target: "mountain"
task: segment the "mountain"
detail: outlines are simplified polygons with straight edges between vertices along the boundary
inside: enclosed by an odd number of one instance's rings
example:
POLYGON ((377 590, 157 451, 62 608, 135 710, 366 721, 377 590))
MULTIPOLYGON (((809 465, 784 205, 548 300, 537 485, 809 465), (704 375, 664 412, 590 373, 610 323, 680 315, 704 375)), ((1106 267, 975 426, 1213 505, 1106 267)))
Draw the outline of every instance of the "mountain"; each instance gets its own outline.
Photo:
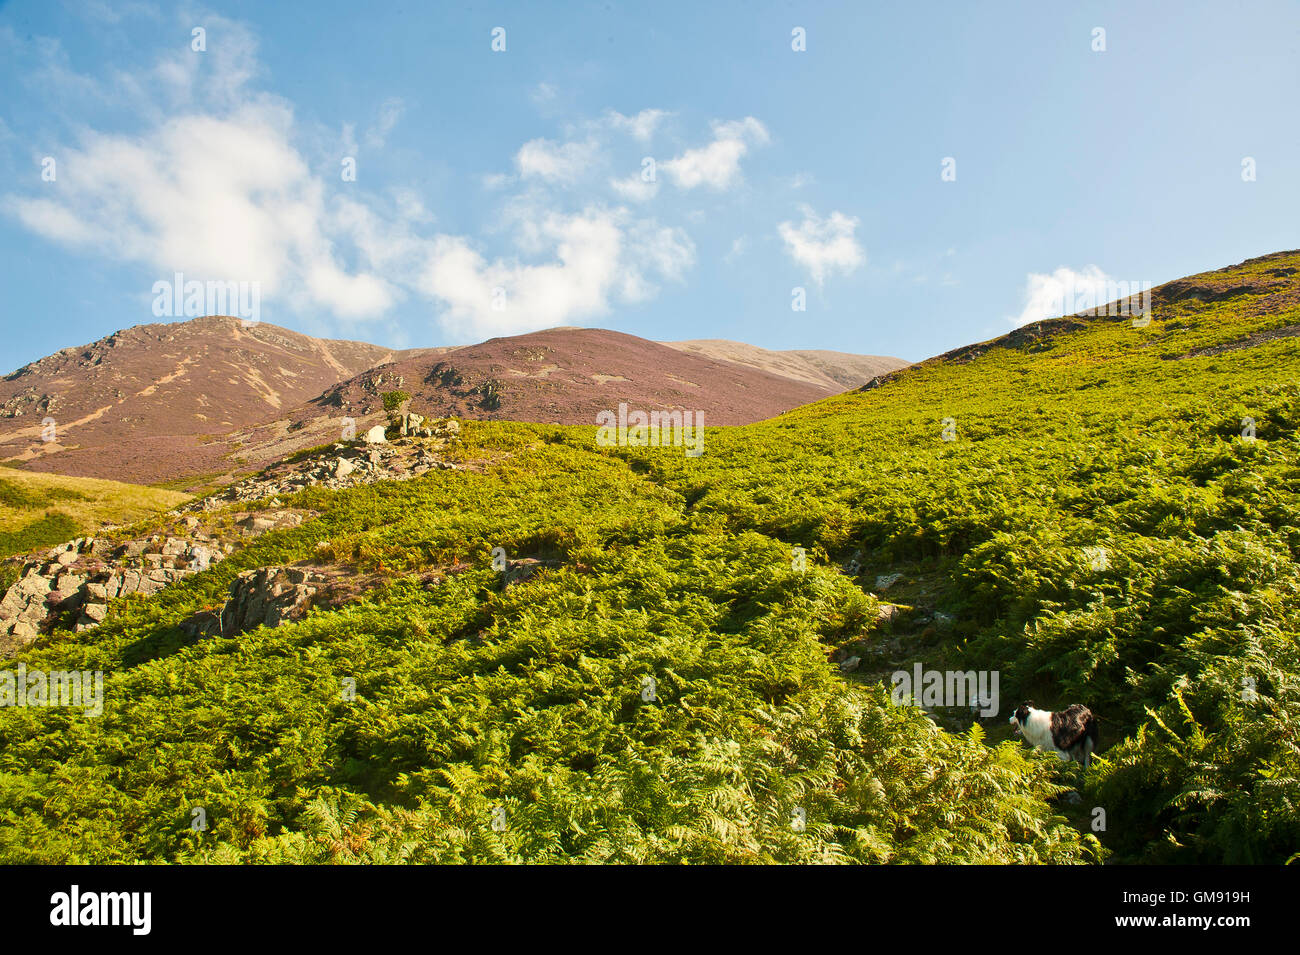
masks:
POLYGON ((593 424, 597 413, 626 402, 631 408, 701 410, 712 425, 744 424, 773 416, 794 407, 845 389, 832 383, 819 383, 707 355, 694 354, 631 335, 602 329, 560 328, 500 338, 431 355, 423 353, 375 367, 337 385, 312 403, 308 413, 366 415, 380 410, 379 392, 397 386, 412 395, 413 405, 438 416, 569 424, 593 424))
POLYGON ((413 396, 413 407, 427 414, 475 419, 590 425, 598 412, 626 403, 633 409, 702 411, 707 425, 742 424, 766 418, 862 383, 879 370, 901 367, 901 360, 839 354, 770 352, 738 343, 688 343, 685 349, 602 329, 559 328, 471 345, 395 351, 361 343, 319 340, 264 323, 245 329, 236 319, 213 317, 175 324, 138 326, 84 347, 67 349, 18 370, 0 383, 0 457, 31 469, 144 483, 203 477, 223 479, 309 446, 338 439, 349 418, 357 428, 382 419, 382 393, 400 389, 413 396), (56 419, 57 441, 41 441, 41 422, 48 416, 56 419))
POLYGON ((0 380, 0 457, 32 470, 143 483, 178 475, 226 471, 232 447, 221 439, 228 432, 274 416, 313 397, 336 382, 399 355, 389 349, 363 343, 317 339, 265 323, 244 327, 238 319, 208 316, 180 323, 141 325, 117 332, 86 346, 68 348, 16 370, 0 380), (42 441, 45 418, 54 419, 54 441, 42 441))
POLYGON ((676 447, 606 447, 588 427, 471 419, 427 437, 309 449, 229 488, 138 524, 36 553, 0 603, 14 671, 103 673, 103 697, 71 706, 0 706, 6 777, 0 793, 0 863, 260 862, 265 863, 1285 863, 1300 845, 1300 255, 1287 251, 1157 287, 1149 323, 1120 316, 1062 316, 948 353, 764 421, 710 431, 700 457, 676 447), (1100 720, 1100 754, 1088 772, 1014 738, 1007 719, 1024 699, 1052 712, 1083 703, 1100 720), (205 808, 207 830, 188 829, 191 807, 205 808))
POLYGON ((824 350, 773 351, 734 341, 715 339, 664 342, 670 347, 686 352, 741 364, 828 389, 829 394, 858 387, 876 377, 906 366, 907 362, 891 357, 854 354, 824 350))

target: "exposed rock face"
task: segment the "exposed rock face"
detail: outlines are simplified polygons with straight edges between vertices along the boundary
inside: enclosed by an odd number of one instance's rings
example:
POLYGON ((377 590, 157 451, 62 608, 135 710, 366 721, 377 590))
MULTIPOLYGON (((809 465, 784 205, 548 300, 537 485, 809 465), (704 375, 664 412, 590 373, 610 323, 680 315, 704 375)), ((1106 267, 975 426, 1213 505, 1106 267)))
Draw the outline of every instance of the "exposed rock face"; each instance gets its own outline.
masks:
POLYGON ((233 545, 210 539, 187 539, 156 535, 144 540, 134 540, 115 546, 103 539, 79 538, 50 550, 44 559, 25 564, 21 576, 0 599, 0 655, 9 656, 20 647, 37 638, 47 621, 64 614, 76 613, 76 631, 98 625, 106 617, 108 601, 132 593, 153 594, 177 580, 203 571, 233 550, 233 545))
POLYGON ((316 595, 332 580, 330 576, 304 568, 269 566, 241 573, 231 585, 229 599, 220 612, 204 611, 194 615, 179 626, 194 637, 215 636, 231 637, 264 626, 275 627, 286 621, 300 619, 310 608, 316 595))
MULTIPOLYGON (((289 460, 207 498, 187 504, 171 513, 170 532, 114 543, 102 538, 81 538, 58 546, 43 557, 23 566, 19 578, 0 599, 0 657, 9 656, 62 619, 79 631, 96 626, 105 619, 109 601, 131 593, 153 594, 176 581, 206 569, 251 536, 300 525, 309 514, 285 508, 278 497, 310 487, 341 488, 387 480, 406 480, 436 469, 458 469, 440 454, 459 437, 459 423, 454 420, 429 421, 408 412, 401 417, 407 435, 382 444, 340 443, 301 459, 289 460), (223 510, 232 503, 255 502, 249 513, 200 517, 202 513, 223 510)), ((284 602, 284 587, 311 587, 316 585, 297 579, 304 571, 280 569, 287 576, 253 584, 254 593, 263 584, 270 589, 249 606, 237 605, 231 611, 235 632, 273 619, 272 625, 299 608, 298 596, 284 602)), ((194 624, 203 632, 223 632, 221 620, 215 619, 194 624)))
POLYGON ((114 543, 104 538, 81 538, 56 546, 41 559, 25 564, 20 577, 0 599, 0 657, 6 657, 36 638, 59 618, 72 621, 77 632, 97 626, 106 618, 110 600, 135 593, 150 595, 177 581, 203 571, 235 550, 238 538, 300 525, 307 515, 290 509, 235 518, 233 526, 222 529, 204 526, 193 516, 178 519, 173 526, 184 529, 185 535, 161 534, 114 543))
POLYGON ((376 430, 383 436, 383 429, 378 425, 357 442, 338 442, 305 458, 283 462, 206 498, 186 504, 181 511, 213 511, 235 502, 249 503, 294 493, 309 487, 336 489, 351 487, 387 480, 407 480, 437 469, 455 470, 461 466, 444 459, 440 453, 459 439, 460 425, 454 418, 427 422, 421 415, 408 413, 395 418, 389 430, 393 440, 373 441, 376 430))

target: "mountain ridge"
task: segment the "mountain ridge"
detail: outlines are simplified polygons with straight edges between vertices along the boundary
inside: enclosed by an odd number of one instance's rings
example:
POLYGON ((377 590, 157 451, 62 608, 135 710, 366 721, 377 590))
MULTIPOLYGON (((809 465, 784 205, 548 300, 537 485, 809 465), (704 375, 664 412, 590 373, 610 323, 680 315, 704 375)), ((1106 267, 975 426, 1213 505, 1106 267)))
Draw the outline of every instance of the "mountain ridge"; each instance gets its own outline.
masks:
MULTIPOLYGON (((0 459, 36 471, 147 483, 203 476, 222 480, 312 444, 337 439, 349 426, 380 419, 383 391, 407 390, 427 412, 459 417, 573 424, 592 422, 596 413, 624 402, 647 407, 703 410, 711 424, 738 424, 766 418, 845 389, 833 376, 808 372, 816 361, 729 342, 735 355, 765 355, 767 365, 794 368, 793 378, 750 360, 728 360, 609 330, 565 327, 463 345, 396 350, 361 342, 316 338, 263 322, 248 327, 233 317, 209 316, 184 322, 135 326, 26 364, 0 380, 0 459), (45 420, 53 419, 53 440, 46 440, 45 420)), ((819 361, 851 383, 856 361, 902 364, 901 360, 832 353, 819 361)))

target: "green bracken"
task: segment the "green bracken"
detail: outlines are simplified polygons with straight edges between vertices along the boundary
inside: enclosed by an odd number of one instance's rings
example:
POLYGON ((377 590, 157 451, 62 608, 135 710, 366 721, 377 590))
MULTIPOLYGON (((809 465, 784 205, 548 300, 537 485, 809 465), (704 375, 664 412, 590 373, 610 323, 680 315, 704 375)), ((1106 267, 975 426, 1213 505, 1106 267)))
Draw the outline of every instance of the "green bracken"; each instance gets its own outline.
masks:
POLYGON ((1271 332, 1300 322, 1294 294, 1270 291, 1300 257, 1287 253, 1218 273, 1246 291, 1161 298, 1149 327, 1114 318, 1075 319, 903 371, 877 387, 825 400, 755 426, 709 429, 701 458, 674 448, 598 448, 594 429, 468 422, 456 458, 483 466, 340 491, 309 489, 283 502, 321 515, 296 529, 268 533, 213 568, 151 597, 121 600, 97 631, 55 632, 6 666, 105 671, 104 712, 10 707, 0 710, 0 859, 10 862, 937 862, 941 863, 1282 862, 1300 850, 1300 382, 1300 338, 1271 332), (933 648, 946 662, 1001 674, 1000 724, 947 730, 869 680, 843 676, 828 658, 834 647, 885 642, 873 577, 899 571, 928 580, 927 601, 954 621, 933 648), (347 605, 229 639, 188 639, 176 624, 190 613, 219 603, 241 569, 321 558, 388 580, 347 605), (1103 751, 1088 776, 1006 738, 1001 722, 1025 695, 1050 708, 1082 701, 1101 718, 1103 751), (559 563, 507 588, 491 563, 496 548, 559 563))

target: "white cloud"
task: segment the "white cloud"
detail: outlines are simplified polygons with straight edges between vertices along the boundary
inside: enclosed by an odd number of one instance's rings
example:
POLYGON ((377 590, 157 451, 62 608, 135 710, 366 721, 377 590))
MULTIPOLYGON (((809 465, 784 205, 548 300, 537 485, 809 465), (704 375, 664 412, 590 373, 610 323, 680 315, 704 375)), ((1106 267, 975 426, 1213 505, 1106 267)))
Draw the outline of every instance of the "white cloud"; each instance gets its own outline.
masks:
POLYGON ((733 240, 729 251, 724 257, 724 262, 731 264, 739 260, 746 252, 748 248, 749 242, 748 236, 742 235, 733 240))
POLYGON ((649 142, 659 124, 670 114, 664 110, 656 109, 645 109, 630 117, 613 110, 607 111, 606 116, 609 125, 613 128, 627 133, 640 142, 649 142))
POLYGON ((595 161, 598 149, 594 141, 558 143, 539 137, 524 144, 515 157, 520 176, 525 179, 536 178, 553 182, 571 184, 577 181, 595 161))
POLYGON ((446 304, 445 320, 453 334, 475 337, 516 334, 595 317, 606 312, 614 300, 638 301, 654 293, 649 274, 668 279, 679 278, 694 261, 694 247, 681 232, 644 222, 625 228, 620 210, 589 209, 571 216, 553 213, 532 224, 523 244, 532 247, 547 243, 553 248, 553 260, 540 264, 526 264, 514 259, 486 260, 464 237, 438 236, 420 282, 422 290, 446 304))
MULTIPOLYGON (((602 145, 613 128, 639 139, 651 136, 666 112, 646 109, 630 118, 611 112, 563 132, 584 140, 533 139, 514 156, 518 174, 487 177, 484 185, 502 191, 497 214, 481 230, 508 243, 494 255, 469 236, 432 232, 434 218, 417 191, 400 187, 368 193, 360 182, 340 185, 337 152, 382 147, 404 111, 400 100, 387 100, 369 125, 301 129, 288 102, 250 88, 260 71, 254 38, 235 23, 209 18, 207 55, 171 54, 133 75, 118 71, 102 82, 74 73, 57 44, 38 51, 61 100, 130 107, 144 123, 133 133, 85 131, 72 147, 59 147, 58 187, 0 197, 0 207, 34 234, 107 258, 142 264, 161 279, 183 271, 188 279, 259 282, 263 304, 277 301, 292 312, 371 320, 410 297, 426 297, 437 307, 446 330, 461 341, 576 323, 655 295, 661 283, 681 281, 695 263, 696 247, 684 231, 589 199, 584 207, 566 187, 584 181, 633 201, 650 197, 657 186, 638 179, 611 180, 602 145), (494 309, 493 289, 506 289, 505 310, 494 309)), ((717 141, 757 142, 767 134, 754 119, 715 126, 717 141)))
POLYGON ((740 179, 740 161, 748 152, 751 144, 760 145, 769 142, 768 132, 760 121, 751 116, 742 120, 725 122, 715 120, 712 126, 715 140, 706 146, 688 150, 680 156, 662 163, 661 167, 680 188, 689 189, 704 185, 716 190, 727 189, 740 179))
POLYGON ((646 182, 639 173, 634 173, 621 179, 610 179, 609 184, 611 188, 626 200, 640 202, 648 201, 657 194, 659 186, 657 181, 646 182))
POLYGON ((340 138, 340 155, 347 157, 356 158, 359 152, 358 144, 356 139, 355 130, 355 124, 351 123, 345 123, 342 128, 340 138))
POLYGON ((849 275, 865 262, 865 252, 854 236, 859 220, 834 210, 826 219, 818 217, 810 207, 805 206, 801 208, 804 219, 797 226, 789 221, 779 224, 778 231, 785 244, 785 250, 793 260, 807 269, 812 280, 821 288, 827 276, 836 271, 849 275))
POLYGON ((1020 315, 1010 319, 1011 323, 1017 326, 1040 320, 1074 313, 1077 307, 1090 307, 1107 302, 1107 284, 1113 281, 1095 263, 1078 270, 1063 266, 1050 273, 1031 273, 1027 275, 1024 297, 1024 306, 1020 315))
POLYGON ((166 276, 179 270, 201 280, 259 282, 263 298, 303 296, 305 303, 328 308, 344 318, 378 315, 393 303, 392 293, 378 276, 348 275, 334 254, 335 226, 326 203, 324 187, 288 140, 293 116, 283 107, 251 103, 227 116, 186 114, 139 137, 87 133, 80 148, 60 150, 59 190, 49 198, 9 197, 6 205, 22 224, 37 234, 123 260, 139 262, 166 276))
POLYGON ((637 299, 648 297, 654 290, 643 281, 646 272, 670 281, 681 281, 695 262, 695 246, 687 234, 679 228, 661 226, 653 220, 638 220, 627 229, 628 253, 627 259, 631 267, 624 270, 629 280, 624 287, 638 289, 637 299))
POLYGON ((365 136, 367 148, 380 149, 384 147, 388 136, 398 123, 405 110, 405 103, 399 98, 394 97, 386 100, 381 104, 375 123, 367 131, 365 136))

